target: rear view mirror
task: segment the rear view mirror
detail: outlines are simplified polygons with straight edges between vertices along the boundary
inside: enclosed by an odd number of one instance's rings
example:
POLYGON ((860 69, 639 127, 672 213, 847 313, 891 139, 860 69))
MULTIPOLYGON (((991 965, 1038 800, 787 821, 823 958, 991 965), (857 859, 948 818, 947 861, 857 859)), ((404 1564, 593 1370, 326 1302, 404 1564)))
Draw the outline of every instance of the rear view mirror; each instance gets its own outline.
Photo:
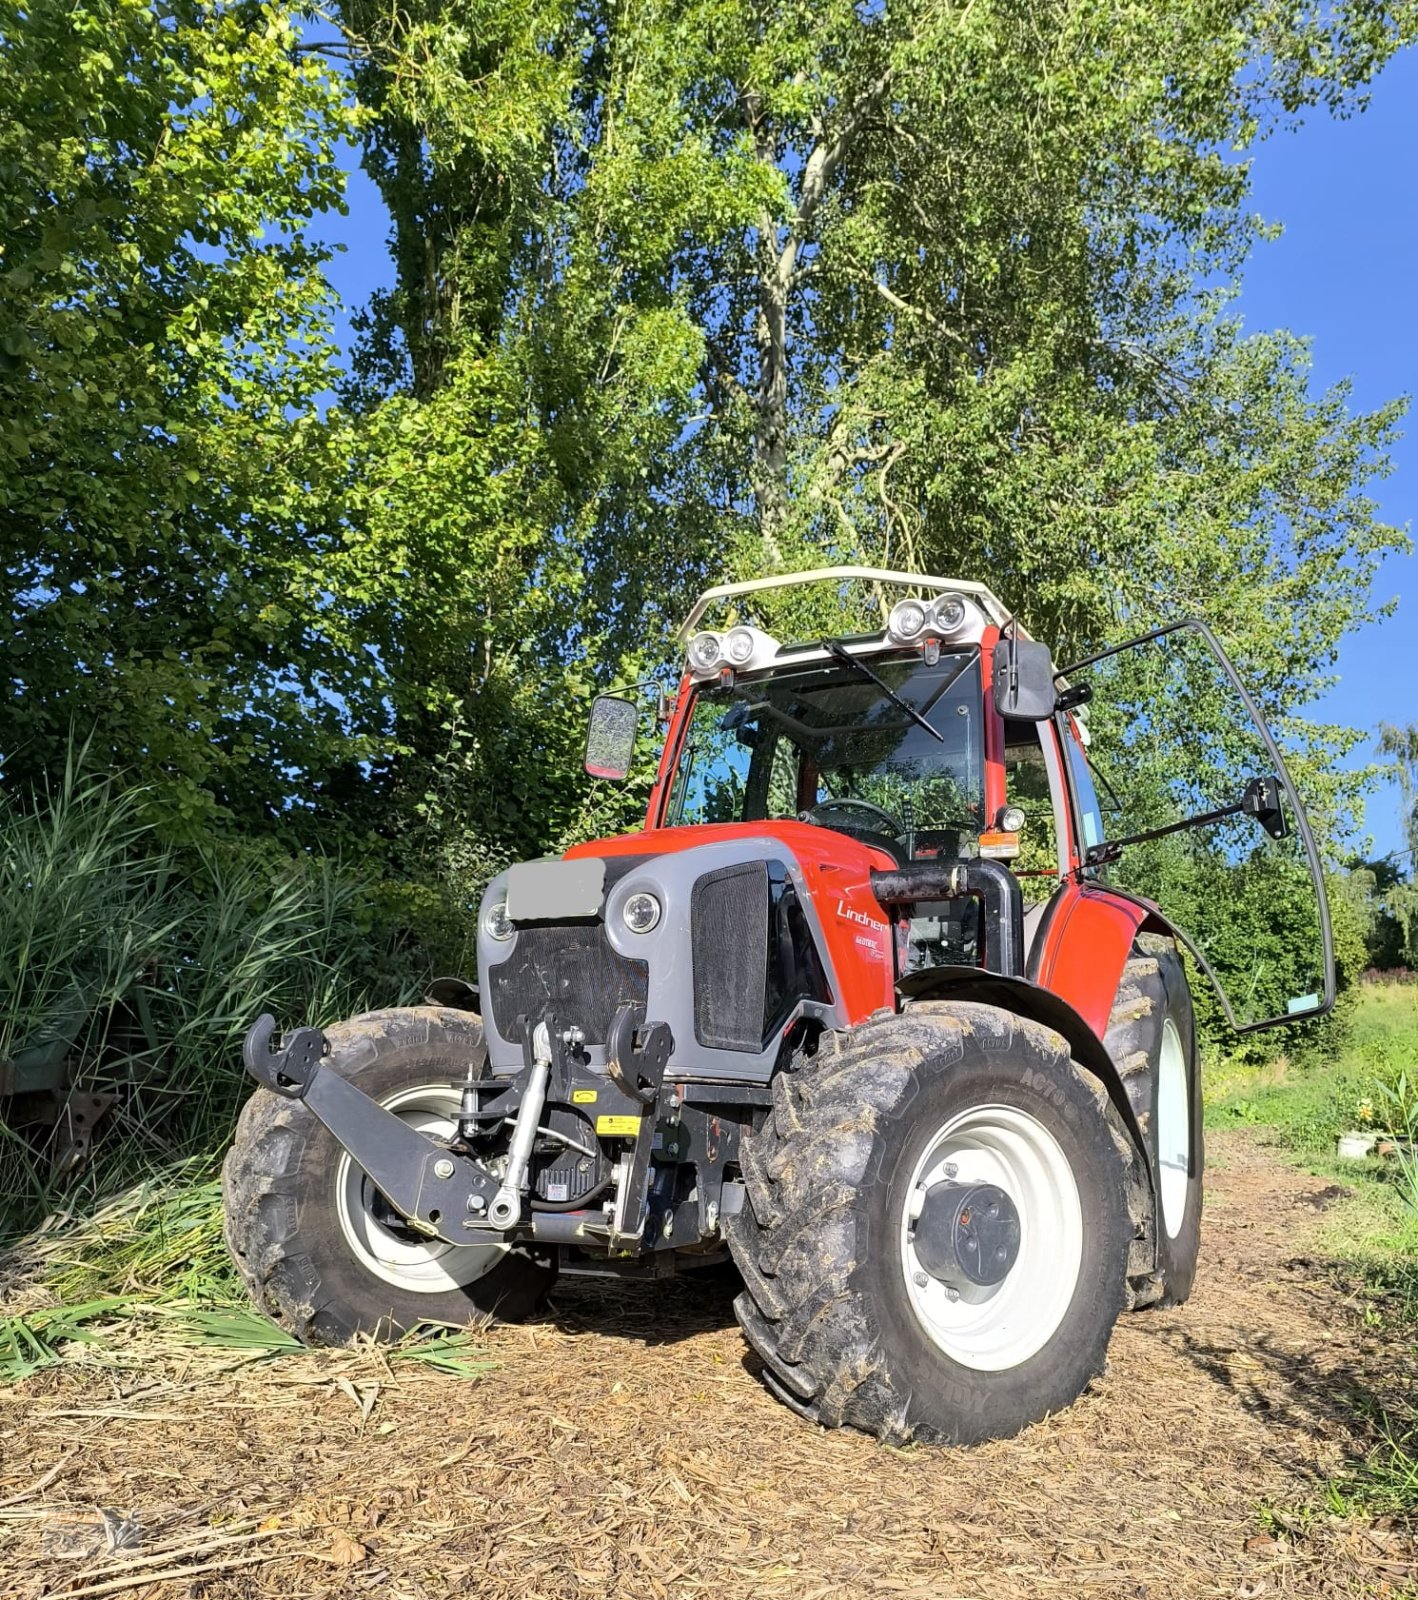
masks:
POLYGON ((1255 777, 1248 782, 1242 797, 1241 806, 1243 813, 1253 816, 1272 838, 1285 839, 1289 832, 1282 802, 1281 785, 1276 777, 1255 777))
POLYGON ((594 700, 591 710, 583 768, 592 777, 620 781, 627 777, 632 763, 638 728, 639 713, 635 702, 618 696, 602 695, 594 700))
POLYGON ((1030 640, 1002 638, 996 645, 993 656, 993 690, 996 709, 1004 717, 1033 722, 1044 721, 1053 715, 1056 706, 1055 671, 1047 645, 1030 640))

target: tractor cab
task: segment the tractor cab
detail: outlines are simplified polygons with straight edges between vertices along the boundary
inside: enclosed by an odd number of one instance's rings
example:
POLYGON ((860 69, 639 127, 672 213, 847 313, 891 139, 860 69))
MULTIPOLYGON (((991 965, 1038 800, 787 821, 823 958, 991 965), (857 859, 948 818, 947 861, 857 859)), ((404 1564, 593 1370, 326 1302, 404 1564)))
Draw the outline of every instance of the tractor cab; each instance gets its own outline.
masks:
MULTIPOLYGON (((1214 634, 1202 623, 1173 624, 1058 672, 1046 646, 1030 640, 988 588, 965 582, 850 569, 726 586, 701 598, 685 627, 685 664, 643 838, 667 829, 806 823, 852 839, 912 877, 922 896, 892 906, 895 973, 920 994, 930 969, 980 968, 1049 985, 1101 1019, 1104 1000, 1059 968, 1060 909, 1097 921, 1100 891, 1110 890, 1144 907, 1151 924, 1183 939, 1233 1025, 1243 1030, 1320 1015, 1333 1001, 1332 950, 1318 853, 1280 751, 1214 634), (876 632, 782 643, 746 614, 781 585, 855 582, 911 584, 876 632), (980 895, 930 898, 928 866, 984 861, 1004 864, 1009 875, 979 875, 980 895), (985 933, 991 899, 1005 902, 995 915, 1019 935, 989 948, 985 933), (740 616, 722 632, 697 628, 712 605, 734 604, 740 616)), ((586 765, 597 776, 623 776, 632 762, 638 722, 634 703, 612 694, 593 707, 586 765)))

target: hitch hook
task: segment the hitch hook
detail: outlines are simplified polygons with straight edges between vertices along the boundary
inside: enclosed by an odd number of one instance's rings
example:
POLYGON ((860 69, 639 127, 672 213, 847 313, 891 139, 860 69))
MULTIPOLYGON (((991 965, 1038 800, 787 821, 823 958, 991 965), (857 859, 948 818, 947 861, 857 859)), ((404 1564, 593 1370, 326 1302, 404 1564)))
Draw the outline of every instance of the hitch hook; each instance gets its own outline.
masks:
POLYGON ((623 1093, 647 1106, 653 1105, 659 1094, 668 1060, 674 1049, 673 1035, 666 1024, 655 1022, 645 1027, 637 1045, 637 1006, 624 1002, 615 1011, 608 1033, 606 1050, 608 1074, 623 1093))
POLYGON ((263 1087, 285 1098, 304 1099, 321 1058, 328 1052, 328 1042, 321 1028, 300 1027, 286 1037, 282 1045, 274 1048, 270 1045, 276 1024, 273 1015, 263 1014, 247 1033, 243 1046, 243 1058, 246 1069, 263 1087))

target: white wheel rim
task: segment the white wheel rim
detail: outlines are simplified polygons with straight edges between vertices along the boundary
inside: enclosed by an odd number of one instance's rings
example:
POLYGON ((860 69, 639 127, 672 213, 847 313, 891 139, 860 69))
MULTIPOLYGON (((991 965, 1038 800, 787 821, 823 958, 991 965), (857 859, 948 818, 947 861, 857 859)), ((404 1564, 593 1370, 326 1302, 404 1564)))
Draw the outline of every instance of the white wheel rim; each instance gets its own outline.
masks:
POLYGON ((1187 1064, 1179 1032, 1171 1017, 1164 1020, 1159 1058, 1157 1103, 1155 1112, 1159 1186, 1163 1223, 1168 1238, 1175 1239, 1181 1230, 1185 1216, 1190 1172, 1190 1125, 1187 1064))
MULTIPOLYGON (((343 1236, 353 1255, 370 1272, 392 1286, 416 1294, 435 1294, 461 1289, 487 1274, 508 1249, 502 1244, 455 1246, 438 1239, 420 1240, 404 1238, 390 1231, 370 1211, 372 1185, 348 1152, 341 1151, 335 1175, 337 1208, 343 1236)), ((379 1102, 416 1130, 435 1139, 450 1139, 455 1133, 460 1101, 459 1090, 446 1086, 429 1085, 407 1088, 379 1102)))
POLYGON ((1082 1204, 1070 1162, 1053 1134, 1033 1116, 1013 1106, 977 1106, 954 1117, 935 1133, 913 1172, 900 1224, 900 1257, 909 1300, 919 1324, 937 1348, 956 1363, 981 1371, 1003 1371, 1027 1361, 1051 1340, 1071 1304, 1082 1267, 1083 1237, 1082 1204), (1012 1199, 1020 1219, 1020 1246, 1015 1262, 1003 1281, 970 1299, 952 1299, 946 1285, 926 1271, 916 1254, 912 1233, 929 1187, 941 1181, 995 1184, 1012 1199))

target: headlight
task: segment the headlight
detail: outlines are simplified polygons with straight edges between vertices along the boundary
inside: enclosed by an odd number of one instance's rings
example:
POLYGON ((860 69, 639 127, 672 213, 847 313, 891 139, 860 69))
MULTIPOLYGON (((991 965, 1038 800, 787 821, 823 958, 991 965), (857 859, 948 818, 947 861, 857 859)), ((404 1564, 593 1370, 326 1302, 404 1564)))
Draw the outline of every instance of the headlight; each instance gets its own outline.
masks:
POLYGON ((948 593, 935 600, 931 609, 932 618, 935 626, 943 634, 949 635, 957 631, 964 624, 967 614, 967 603, 960 594, 948 593))
POLYGON ((1024 810, 1018 806, 1007 805, 1000 809, 999 824, 1001 831, 1012 833, 1017 833, 1023 829, 1027 820, 1024 810))
POLYGON ((657 896, 645 891, 639 891, 628 896, 622 908, 622 919, 632 932, 643 934, 652 931, 659 923, 663 911, 657 896))
POLYGON ((904 641, 914 639, 925 627, 927 615, 924 605, 917 600, 905 599, 895 605, 890 613, 888 628, 891 636, 904 641))
POLYGON ((510 940, 516 931, 515 926, 507 915, 506 901, 500 901, 489 909, 484 918, 484 929, 494 939, 500 941, 510 940))
POLYGON ((719 636, 713 633, 706 632, 696 635, 690 642, 687 649, 687 657, 692 670, 705 672, 714 668, 721 658, 722 648, 719 636))
POLYGON ((723 654, 733 666, 741 666, 748 662, 754 653, 755 643, 754 634, 747 628, 739 627, 731 630, 723 640, 723 654))

